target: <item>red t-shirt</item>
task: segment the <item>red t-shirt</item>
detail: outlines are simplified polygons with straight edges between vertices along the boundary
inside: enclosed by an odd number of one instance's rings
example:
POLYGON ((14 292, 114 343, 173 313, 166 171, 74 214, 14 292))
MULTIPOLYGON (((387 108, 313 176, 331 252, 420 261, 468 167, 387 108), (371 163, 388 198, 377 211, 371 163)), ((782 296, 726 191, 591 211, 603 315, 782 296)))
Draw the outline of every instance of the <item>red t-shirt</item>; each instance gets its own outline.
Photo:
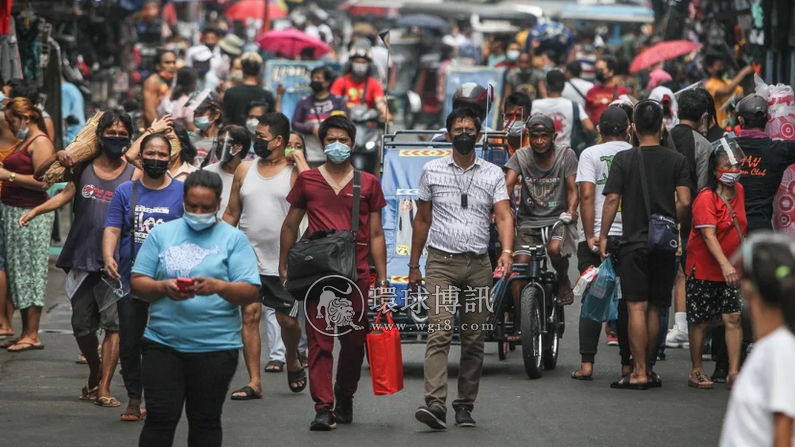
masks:
POLYGON ((609 104, 622 95, 630 93, 628 89, 622 85, 618 85, 617 91, 615 86, 609 87, 605 87, 600 84, 595 84, 586 95, 586 102, 585 109, 590 118, 593 123, 598 123, 602 112, 609 106, 609 104))
MULTIPOLYGON (((300 173, 287 197, 287 201, 294 207, 306 210, 308 218, 308 229, 310 237, 315 231, 328 230, 352 230, 351 218, 353 191, 353 181, 351 181, 337 194, 324 178, 318 169, 314 168, 300 173)), ((361 197, 359 219, 359 230, 357 236, 357 271, 359 278, 369 278, 369 266, 368 261, 370 236, 369 217, 370 213, 381 210, 386 204, 379 180, 374 176, 366 172, 361 173, 361 197)))
MULTIPOLYGON (((707 227, 712 227, 716 229, 716 236, 726 257, 731 258, 740 246, 741 242, 730 212, 717 193, 705 188, 698 195, 692 207, 692 229, 689 239, 687 250, 686 274, 697 279, 720 282, 725 281, 719 264, 710 252, 700 230, 707 227)), ((744 236, 747 232, 747 221, 745 209, 744 187, 739 183, 735 183, 736 195, 729 202, 736 214, 737 220, 744 236)))
POLYGON ((365 104, 372 109, 376 108, 377 102, 381 100, 385 95, 383 88, 378 80, 371 77, 365 82, 358 82, 354 80, 350 74, 336 79, 330 90, 331 94, 341 96, 346 98, 348 109, 362 104, 362 96, 365 95, 365 104), (363 92, 367 83, 367 93, 363 92))

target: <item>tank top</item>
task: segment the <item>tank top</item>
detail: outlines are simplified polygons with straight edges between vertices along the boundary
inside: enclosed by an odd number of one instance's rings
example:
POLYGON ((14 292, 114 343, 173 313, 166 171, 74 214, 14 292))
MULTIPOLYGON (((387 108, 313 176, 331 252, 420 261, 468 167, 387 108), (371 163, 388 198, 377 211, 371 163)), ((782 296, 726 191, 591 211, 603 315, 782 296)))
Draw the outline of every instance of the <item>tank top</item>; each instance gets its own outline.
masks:
POLYGON ((93 163, 89 163, 80 175, 79 180, 76 184, 76 192, 73 203, 74 217, 69 233, 56 266, 63 269, 78 269, 91 272, 99 272, 104 266, 102 251, 102 241, 104 226, 110 203, 117 187, 123 183, 131 180, 135 169, 132 164, 127 163, 124 169, 116 178, 109 180, 102 179, 97 175, 93 163))
POLYGON ((248 237, 257 257, 259 270, 261 275, 278 276, 278 271, 281 229, 290 207, 286 199, 291 189, 291 184, 293 165, 289 165, 273 177, 267 178, 260 175, 257 166, 260 158, 257 158, 251 165, 244 179, 240 192, 242 211, 239 223, 239 229, 248 237))
MULTIPOLYGON (((46 191, 36 191, 26 188, 15 182, 4 181, 0 195, 3 204, 10 206, 22 208, 31 209, 36 207, 47 201, 49 197, 46 191)), ((42 137, 49 139, 45 134, 40 134, 23 145, 20 149, 6 157, 3 161, 4 167, 9 171, 18 175, 33 175, 34 169, 31 155, 28 150, 30 146, 37 138, 42 137)))

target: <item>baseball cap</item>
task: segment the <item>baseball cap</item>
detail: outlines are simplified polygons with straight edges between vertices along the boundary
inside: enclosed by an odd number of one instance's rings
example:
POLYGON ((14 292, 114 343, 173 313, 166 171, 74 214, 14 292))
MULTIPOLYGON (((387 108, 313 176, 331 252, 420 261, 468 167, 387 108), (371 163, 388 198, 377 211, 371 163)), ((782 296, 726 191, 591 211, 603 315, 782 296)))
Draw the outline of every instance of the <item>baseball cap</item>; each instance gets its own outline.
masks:
POLYGON ((602 131, 606 131, 610 134, 614 134, 622 130, 626 129, 629 123, 629 120, 627 115, 623 108, 619 107, 609 107, 603 111, 600 117, 599 126, 602 131))
POLYGON ((188 109, 194 112, 211 106, 217 108, 221 108, 222 102, 219 95, 209 90, 203 90, 192 94, 189 98, 185 106, 188 109))
POLYGON ((768 107, 767 100, 763 97, 757 94, 750 94, 744 98, 738 103, 736 108, 737 114, 745 118, 759 118, 767 116, 768 107))
POLYGON ((555 133, 555 128, 554 121, 549 117, 545 115, 541 114, 536 114, 531 117, 528 123, 527 128, 529 133, 538 132, 544 132, 555 133))
POLYGON ((192 62, 206 62, 213 58, 213 52, 205 45, 200 45, 191 49, 189 53, 189 57, 192 62))

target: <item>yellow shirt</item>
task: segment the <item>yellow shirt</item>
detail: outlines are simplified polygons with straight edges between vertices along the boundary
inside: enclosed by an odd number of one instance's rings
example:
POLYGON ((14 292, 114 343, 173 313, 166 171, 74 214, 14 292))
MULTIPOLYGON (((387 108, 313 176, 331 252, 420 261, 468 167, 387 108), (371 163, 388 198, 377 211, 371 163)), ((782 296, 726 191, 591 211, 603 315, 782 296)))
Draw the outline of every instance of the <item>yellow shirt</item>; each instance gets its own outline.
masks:
POLYGON ((734 94, 741 96, 743 95, 743 89, 739 86, 731 93, 723 95, 716 95, 716 92, 729 84, 722 79, 716 78, 711 78, 706 82, 705 89, 713 96, 717 113, 716 116, 718 124, 721 128, 725 128, 728 124, 728 115, 725 108, 722 107, 731 99, 734 94))

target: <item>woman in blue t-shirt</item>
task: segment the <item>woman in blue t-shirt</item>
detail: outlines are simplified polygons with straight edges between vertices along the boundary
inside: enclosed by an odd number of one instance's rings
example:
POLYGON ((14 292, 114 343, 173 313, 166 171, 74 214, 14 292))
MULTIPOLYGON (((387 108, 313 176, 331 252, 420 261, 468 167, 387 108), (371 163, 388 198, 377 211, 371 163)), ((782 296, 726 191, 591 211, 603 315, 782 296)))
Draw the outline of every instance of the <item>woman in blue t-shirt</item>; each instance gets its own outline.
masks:
POLYGON ((200 439, 204 446, 222 446, 221 416, 223 404, 238 363, 238 352, 242 347, 240 306, 258 301, 260 281, 254 250, 241 231, 217 219, 223 186, 218 174, 207 171, 198 171, 189 175, 184 184, 184 218, 160 225, 150 233, 139 252, 132 270, 131 288, 135 296, 150 303, 150 317, 143 339, 142 381, 146 394, 148 413, 139 445, 170 445, 184 405, 189 423, 189 439, 200 439))

